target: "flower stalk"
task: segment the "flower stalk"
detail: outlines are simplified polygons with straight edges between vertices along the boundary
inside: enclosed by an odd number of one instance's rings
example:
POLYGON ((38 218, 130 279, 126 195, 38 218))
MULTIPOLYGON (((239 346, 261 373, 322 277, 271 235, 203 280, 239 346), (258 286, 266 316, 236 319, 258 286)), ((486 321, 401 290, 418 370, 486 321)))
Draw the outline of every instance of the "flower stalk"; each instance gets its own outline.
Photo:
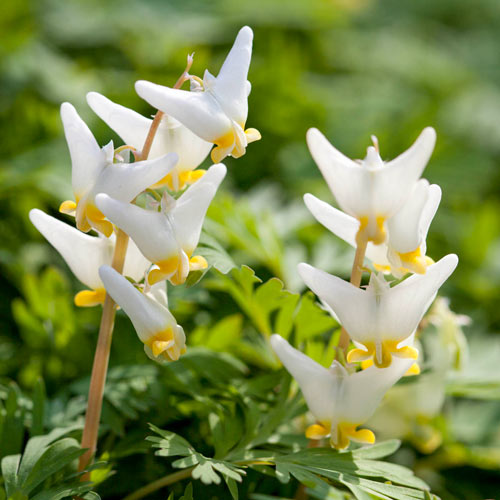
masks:
MULTIPOLYGON (((106 294, 105 298, 92 370, 84 428, 82 435, 81 447, 87 450, 80 458, 78 470, 83 471, 91 462, 96 450, 104 390, 110 354, 116 309, 116 305, 110 295, 106 294)), ((129 237, 123 230, 117 228, 116 243, 111 267, 122 275, 128 245, 129 237)), ((157 131, 164 115, 162 111, 157 111, 152 123, 139 158, 141 160, 147 160, 157 131)), ((186 67, 173 88, 179 89, 189 77, 188 73, 193 61, 192 56, 188 56, 186 67)), ((89 474, 82 475, 82 481, 89 481, 89 474)))
MULTIPOLYGON (((85 424, 82 436, 81 447, 88 450, 80 457, 78 470, 82 471, 89 465, 96 450, 100 418, 102 407, 102 402, 111 346, 116 307, 115 303, 110 296, 106 294, 100 326, 90 383, 87 409, 85 419, 85 424)), ((127 234, 118 229, 116 243, 112 262, 112 266, 117 272, 122 273, 129 239, 127 234)), ((89 480, 88 473, 81 479, 85 481, 89 480)))
MULTIPOLYGON (((364 259, 366 252, 368 241, 366 237, 362 236, 357 239, 357 243, 356 250, 351 273, 350 283, 357 287, 361 286, 364 259)), ((340 351, 342 353, 345 360, 347 352, 349 346, 350 338, 348 333, 344 327, 342 327, 338 345, 337 359, 340 351)))

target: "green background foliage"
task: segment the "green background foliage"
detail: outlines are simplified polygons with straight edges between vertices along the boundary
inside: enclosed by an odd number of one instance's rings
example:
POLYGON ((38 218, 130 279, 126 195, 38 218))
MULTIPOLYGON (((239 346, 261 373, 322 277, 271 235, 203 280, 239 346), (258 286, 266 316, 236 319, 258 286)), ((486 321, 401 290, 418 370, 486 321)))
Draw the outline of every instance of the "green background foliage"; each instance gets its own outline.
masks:
MULTIPOLYGON (((443 498, 473 500, 495 495, 500 478, 493 470, 500 462, 499 435, 487 425, 494 426, 500 412, 497 390, 500 376, 487 368, 495 365, 500 314, 500 72, 498 61, 500 6, 497 0, 420 0, 416 2, 392 0, 256 0, 244 3, 235 0, 109 1, 6 0, 2 3, 0 21, 0 129, 2 148, 0 159, 0 378, 0 431, 10 436, 9 449, 1 449, 0 455, 20 453, 26 429, 39 429, 32 437, 81 419, 99 318, 99 309, 75 310, 71 298, 81 288, 63 262, 29 223, 27 212, 35 206, 55 215, 60 201, 71 198, 70 165, 59 116, 60 102, 71 101, 102 143, 118 139, 87 107, 84 94, 93 90, 149 116, 154 111, 134 93, 133 84, 139 78, 170 86, 184 68, 186 53, 196 52, 192 73, 201 76, 205 68, 216 74, 239 28, 248 23, 255 31, 248 126, 261 130, 263 140, 250 145, 243 159, 226 159, 229 175, 209 212, 206 231, 222 245, 237 265, 248 264, 265 283, 261 286, 244 267, 230 276, 210 271, 197 287, 178 287, 170 293, 171 307, 188 334, 188 344, 232 355, 233 370, 254 371, 263 376, 277 365, 264 340, 272 332, 291 335, 325 364, 330 360, 322 347, 336 324, 315 305, 310 295, 295 295, 304 289, 294 267, 302 260, 347 277, 353 252, 315 222, 300 200, 306 191, 333 202, 306 148, 306 129, 318 126, 338 149, 352 157, 363 157, 372 133, 378 137, 383 158, 388 160, 407 148, 427 124, 436 127, 439 141, 424 176, 443 187, 443 200, 428 237, 428 252, 435 260, 452 251, 460 256, 460 265, 442 291, 451 298, 451 309, 474 319, 466 334, 473 343, 472 361, 488 357, 475 380, 456 379, 448 390, 459 399, 453 419, 443 424, 451 435, 447 447, 423 458, 408 445, 395 459, 418 469, 443 498), (42 421, 32 420, 32 403, 40 393, 40 376, 48 397, 42 421), (19 385, 27 393, 26 408, 18 400, 19 385)), ((203 455, 211 450, 208 416, 215 408, 201 409, 221 387, 230 394, 232 384, 219 382, 217 373, 207 376, 215 384, 193 398, 187 386, 202 375, 179 366, 175 377, 147 360, 127 318, 119 313, 111 359, 112 370, 104 410, 106 460, 120 461, 119 477, 126 493, 166 473, 166 465, 156 460, 143 438, 148 435, 147 421, 183 435, 203 455), (138 463, 133 453, 142 453, 136 481, 129 476, 138 463)), ((106 469, 101 469, 103 498, 119 498, 125 491, 111 492, 106 469)), ((263 479, 261 494, 279 494, 263 479)), ((217 411, 231 411, 226 400, 217 411)), ((259 482, 251 469, 247 478, 259 482)), ((291 487, 280 494, 294 496, 291 487)))

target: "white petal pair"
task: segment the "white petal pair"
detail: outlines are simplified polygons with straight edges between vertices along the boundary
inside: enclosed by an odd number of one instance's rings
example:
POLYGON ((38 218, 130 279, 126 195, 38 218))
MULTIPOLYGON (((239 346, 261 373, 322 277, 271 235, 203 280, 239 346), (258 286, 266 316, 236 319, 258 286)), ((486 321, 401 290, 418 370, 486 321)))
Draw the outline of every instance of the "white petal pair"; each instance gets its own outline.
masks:
MULTIPOLYGON (((192 132, 178 121, 169 116, 163 116, 153 142, 148 159, 154 159, 172 152, 176 152, 179 158, 178 162, 168 175, 151 187, 155 188, 166 185, 171 189, 177 191, 183 189, 186 184, 190 184, 200 178, 205 171, 201 170, 193 172, 204 160, 212 147, 212 143, 204 140, 192 132)), ((98 93, 92 92, 87 95, 87 101, 92 110, 113 130, 119 135, 126 145, 131 146, 140 152, 142 149, 153 121, 130 109, 115 103, 98 93)))
POLYGON ((348 357, 349 362, 372 360, 378 368, 390 366, 395 357, 416 359, 418 354, 415 349, 404 342, 414 333, 421 319, 433 300, 439 288, 454 270, 458 262, 457 255, 450 254, 430 266, 425 274, 415 274, 393 287, 380 275, 372 273, 369 285, 363 290, 339 278, 304 263, 298 265, 299 274, 310 289, 334 311, 351 338, 360 347, 349 352, 348 357))
POLYGON ((72 182, 75 201, 64 201, 60 208, 61 212, 75 215, 77 228, 84 232, 88 232, 92 227, 109 237, 113 231, 112 224, 104 219, 103 215, 97 208, 95 204, 95 196, 99 193, 105 193, 115 198, 128 203, 144 190, 166 176, 175 165, 178 159, 176 154, 172 153, 156 159, 129 164, 123 163, 113 163, 114 151, 112 142, 101 149, 87 126, 70 103, 63 103, 61 107, 61 116, 72 162, 72 182))
POLYGON ((202 178, 189 188, 177 200, 163 197, 161 211, 146 210, 131 204, 116 200, 104 194, 97 195, 96 202, 99 210, 115 224, 130 236, 144 255, 159 267, 148 274, 148 283, 152 284, 167 279, 174 284, 184 283, 189 271, 206 268, 207 262, 202 256, 192 256, 198 244, 206 211, 226 173, 226 167, 221 164, 212 166, 202 178))
POLYGON ((334 361, 329 369, 320 365, 301 352, 292 347, 288 342, 278 335, 272 335, 271 345, 283 364, 298 383, 310 410, 318 422, 307 429, 306 436, 311 439, 321 439, 330 435, 331 445, 339 449, 345 449, 349 444, 350 440, 372 444, 375 440, 374 434, 368 429, 356 429, 371 417, 387 390, 401 378, 409 368, 413 361, 409 359, 396 359, 389 368, 382 369, 372 366, 362 371, 350 374, 346 370, 340 363, 334 361))
POLYGON ((125 312, 129 316, 140 339, 144 344, 144 350, 149 357, 155 360, 160 357, 166 361, 177 360, 186 350, 186 338, 182 327, 178 325, 174 317, 169 311, 164 283, 152 288, 149 293, 142 293, 125 278, 109 266, 102 266, 98 271, 108 293, 113 299, 125 312))
POLYGON ((166 87, 145 81, 137 81, 135 87, 140 97, 156 108, 173 117, 201 138, 216 145, 211 154, 212 159, 216 164, 229 155, 238 158, 244 154, 248 143, 260 139, 260 133, 255 129, 245 129, 248 112, 248 97, 251 87, 247 79, 252 51, 253 31, 247 26, 241 29, 217 77, 205 71, 201 88, 190 92, 166 87))
MULTIPOLYGON (((80 306, 93 306, 102 303, 105 297, 105 290, 98 271, 100 266, 111 264, 115 241, 114 237, 108 238, 91 236, 83 233, 77 229, 46 214, 42 210, 32 209, 29 214, 31 222, 38 230, 60 254, 76 277, 80 281, 90 289, 78 292, 75 297, 75 305, 80 306)), ((140 252, 135 244, 130 240, 124 266, 124 275, 130 277, 136 281, 141 281, 151 264, 140 252)))
MULTIPOLYGON (((397 277, 401 277, 408 272, 425 273, 427 268, 433 261, 426 256, 426 238, 429 227, 436 212, 441 198, 441 189, 436 185, 430 185, 425 179, 421 179, 415 184, 409 197, 395 215, 388 219, 386 226, 388 235, 385 242, 375 245, 372 241, 367 244, 366 256, 374 263, 375 269, 393 273, 397 277)), ((356 236, 360 228, 360 221, 356 218, 342 212, 310 194, 306 194, 304 198, 305 204, 316 219, 328 229, 351 245, 356 247, 356 236)))
POLYGON ((366 158, 358 162, 351 160, 335 149, 317 129, 310 129, 307 134, 307 141, 311 153, 341 209, 358 220, 360 224, 357 236, 377 244, 383 243, 386 238, 386 221, 397 213, 408 198, 427 163, 434 147, 436 135, 433 128, 427 127, 420 135, 414 144, 405 152, 393 160, 386 163, 383 162, 376 148, 372 146, 368 148, 366 158))

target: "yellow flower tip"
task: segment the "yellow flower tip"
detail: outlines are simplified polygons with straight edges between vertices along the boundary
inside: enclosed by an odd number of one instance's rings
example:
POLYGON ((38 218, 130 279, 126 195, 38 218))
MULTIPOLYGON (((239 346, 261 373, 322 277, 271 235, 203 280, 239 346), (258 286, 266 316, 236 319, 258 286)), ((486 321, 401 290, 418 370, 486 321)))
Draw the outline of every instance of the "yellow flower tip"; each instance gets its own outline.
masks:
POLYGON ((370 225, 370 220, 368 216, 361 216, 357 218, 359 219, 360 225, 355 239, 358 246, 366 241, 374 243, 376 245, 382 244, 386 240, 387 234, 385 226, 385 217, 381 216, 377 216, 375 220, 375 229, 371 223, 370 225))
POLYGON ((257 129, 253 128, 249 128, 245 130, 245 134, 247 139, 247 142, 250 143, 257 141, 261 139, 261 135, 259 131, 257 129))
POLYGON ((155 357, 159 357, 158 356, 169 348, 171 344, 171 341, 165 341, 157 340, 153 342, 152 341, 151 348, 152 352, 154 356, 155 357))
POLYGON ((185 171, 178 174, 178 178, 177 185, 174 185, 174 174, 170 173, 163 178, 149 188, 153 189, 158 189, 166 186, 172 191, 180 191, 184 189, 186 185, 190 185, 201 179, 207 170, 201 169, 191 171, 185 171))
POLYGON ((421 371, 418 363, 413 363, 409 369, 407 371, 404 376, 412 376, 419 375, 421 371))
POLYGON ((361 362, 361 366, 362 370, 364 370, 374 365, 373 360, 374 359, 368 359, 361 362))
POLYGON ((74 298, 74 302, 76 306, 81 307, 92 307, 103 303, 105 298, 106 293, 106 289, 99 289, 95 290, 84 290, 77 293, 74 298))
POLYGON ((354 435, 350 438, 358 442, 369 444, 374 444, 376 440, 375 434, 370 430, 368 429, 361 429, 356 431, 354 435))
POLYGON ((86 217, 88 222, 90 226, 94 228, 103 234, 107 237, 109 237, 113 234, 114 226, 110 221, 106 220, 104 214, 93 204, 89 203, 85 208, 86 217))
POLYGON ((59 212, 69 215, 74 215, 77 207, 77 205, 74 201, 70 200, 65 200, 67 201, 62 202, 59 208, 59 212))
POLYGON ((385 218, 381 216, 377 216, 379 217, 376 217, 376 227, 375 234, 371 235, 368 241, 372 241, 375 245, 379 245, 383 243, 386 239, 387 235, 387 232, 384 225, 385 221, 385 218))
POLYGON ((195 271, 205 269, 209 266, 205 258, 199 255, 198 255, 191 258, 190 257, 189 264, 189 270, 191 271, 195 271))
POLYGON ((432 259, 426 256, 422 256, 420 247, 412 251, 405 253, 398 253, 398 255, 405 268, 415 273, 420 274, 425 274, 428 266, 434 263, 432 259))
POLYGON ((166 351, 171 348, 174 343, 174 337, 173 332, 171 327, 169 327, 157 333, 147 340, 145 343, 151 350, 154 356, 157 357, 166 351))
POLYGON ((320 423, 310 425, 306 430, 305 435, 308 439, 317 440, 319 440, 324 438, 328 436, 330 432, 324 425, 320 423))
POLYGON ((373 353, 369 351, 364 350, 357 348, 355 348, 348 352, 347 357, 347 361, 348 363, 352 363, 361 362, 367 360, 373 356, 373 353))
POLYGON ((337 426, 336 439, 332 436, 330 440, 331 446, 340 450, 346 449, 349 445, 351 440, 361 443, 368 444, 375 444, 375 435, 370 429, 355 429, 361 424, 342 423, 337 426))
POLYGON ((385 273, 389 273, 391 272, 391 268, 390 265, 382 265, 375 263, 373 263, 373 265, 376 271, 385 273))

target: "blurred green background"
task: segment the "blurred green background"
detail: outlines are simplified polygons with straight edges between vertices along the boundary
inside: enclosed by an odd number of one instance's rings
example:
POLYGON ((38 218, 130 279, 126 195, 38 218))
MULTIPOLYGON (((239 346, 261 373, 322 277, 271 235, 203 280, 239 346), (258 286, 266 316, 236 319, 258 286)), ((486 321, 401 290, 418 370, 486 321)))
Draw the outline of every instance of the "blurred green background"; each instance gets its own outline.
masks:
MULTIPOLYGON (((426 125, 435 126, 439 138, 424 177, 442 186, 443 200, 428 237, 428 254, 436 260, 452 251, 460 256, 460 265, 443 289, 454 311, 473 317, 466 335, 497 334, 500 324, 500 8, 499 0, 307 0, 251 0, 99 1, 95 0, 4 0, 0 9, 0 128, 2 151, 0 158, 0 257, 2 284, 0 291, 0 376, 10 376, 29 388, 42 372, 51 393, 63 382, 88 373, 95 339, 99 310, 74 310, 70 299, 80 288, 60 258, 28 222, 28 211, 35 206, 56 215, 60 201, 71 198, 70 163, 59 117, 60 102, 71 101, 102 143, 118 139, 86 106, 85 93, 96 90, 117 102, 150 116, 154 111, 134 93, 133 83, 140 78, 171 86, 183 69, 187 53, 196 52, 191 73, 201 76, 205 68, 216 74, 239 28, 247 23, 254 29, 255 39, 249 78, 252 83, 247 126, 261 130, 263 140, 250 145, 245 156, 237 161, 228 157, 229 176, 211 211, 209 225, 238 264, 251 264, 261 277, 279 276, 290 289, 301 289, 294 265, 303 259, 347 277, 352 252, 319 226, 305 210, 301 198, 306 191, 333 202, 305 145, 305 132, 312 126, 321 129, 336 147, 352 158, 363 158, 372 133, 378 137, 383 158, 389 160, 407 148, 426 125)), ((188 331, 205 323, 208 313, 217 314, 204 289, 173 298, 178 317, 188 331)), ((113 359, 122 363, 145 360, 127 320, 120 316, 119 325, 128 334, 113 346, 113 359)))

